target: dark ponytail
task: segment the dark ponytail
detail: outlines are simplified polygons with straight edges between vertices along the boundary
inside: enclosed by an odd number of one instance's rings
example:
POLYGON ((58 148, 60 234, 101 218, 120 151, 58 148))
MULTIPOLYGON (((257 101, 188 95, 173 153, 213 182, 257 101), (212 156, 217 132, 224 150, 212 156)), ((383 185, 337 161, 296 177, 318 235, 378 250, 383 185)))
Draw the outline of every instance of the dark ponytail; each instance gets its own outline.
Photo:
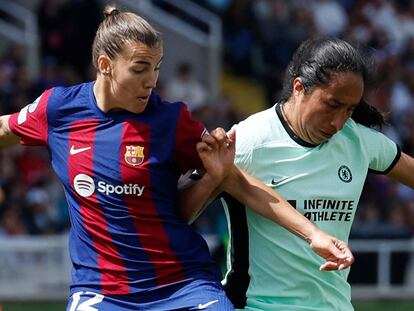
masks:
POLYGON ((365 100, 361 100, 361 101, 355 108, 351 117, 356 122, 369 127, 374 127, 380 129, 386 124, 385 120, 384 115, 373 106, 367 103, 365 100))

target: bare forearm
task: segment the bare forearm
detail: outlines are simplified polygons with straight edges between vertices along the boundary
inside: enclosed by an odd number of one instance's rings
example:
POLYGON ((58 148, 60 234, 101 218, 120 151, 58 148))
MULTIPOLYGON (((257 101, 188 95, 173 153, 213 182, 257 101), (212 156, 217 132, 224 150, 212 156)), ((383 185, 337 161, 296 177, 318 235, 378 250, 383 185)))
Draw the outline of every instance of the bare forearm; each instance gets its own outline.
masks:
POLYGON ((0 147, 5 147, 17 144, 19 143, 19 137, 13 134, 10 129, 8 123, 8 121, 10 117, 10 115, 3 115, 5 116, 0 116, 0 147))
POLYGON ((188 223, 192 223, 204 210, 211 201, 218 195, 219 191, 217 187, 218 183, 212 180, 208 174, 204 174, 202 178, 186 189, 181 191, 180 192, 178 202, 178 209, 179 215, 181 219, 188 223))
POLYGON ((279 224, 298 236, 309 242, 312 240, 312 236, 319 230, 316 226, 305 217, 297 211, 284 199, 280 195, 257 179, 247 174, 235 166, 231 173, 221 185, 223 191, 228 193, 247 206, 263 216, 279 224))

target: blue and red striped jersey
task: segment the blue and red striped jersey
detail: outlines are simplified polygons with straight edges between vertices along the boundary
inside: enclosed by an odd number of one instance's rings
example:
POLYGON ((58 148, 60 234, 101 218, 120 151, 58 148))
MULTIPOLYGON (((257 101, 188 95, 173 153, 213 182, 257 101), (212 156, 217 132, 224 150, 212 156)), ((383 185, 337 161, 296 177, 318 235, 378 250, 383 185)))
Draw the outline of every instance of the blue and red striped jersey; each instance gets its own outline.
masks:
POLYGON ((103 112, 98 108, 93 92, 93 81, 67 88, 58 87, 47 90, 36 101, 10 117, 9 124, 12 131, 21 138, 21 143, 27 145, 46 145, 50 153, 52 166, 63 184, 72 225, 69 240, 70 257, 73 263, 72 280, 72 292, 82 290, 94 290, 106 294, 124 294, 155 290, 166 285, 201 279, 219 281, 220 276, 203 238, 176 216, 177 200, 177 180, 182 173, 202 166, 195 147, 205 130, 203 125, 192 118, 184 103, 166 103, 153 91, 145 112, 138 114, 122 111, 103 112))

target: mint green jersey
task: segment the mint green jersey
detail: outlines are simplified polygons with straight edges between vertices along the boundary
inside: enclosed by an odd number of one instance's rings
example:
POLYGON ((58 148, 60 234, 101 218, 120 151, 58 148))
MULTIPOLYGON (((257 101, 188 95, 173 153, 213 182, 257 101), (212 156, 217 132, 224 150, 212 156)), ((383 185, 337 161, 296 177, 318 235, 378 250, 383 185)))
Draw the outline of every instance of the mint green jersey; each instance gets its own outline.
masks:
MULTIPOLYGON (((325 232, 347 242, 365 180, 369 170, 381 173, 387 173, 399 159, 400 153, 397 145, 379 132, 356 123, 351 118, 346 122, 343 128, 328 141, 320 145, 314 146, 303 141, 292 132, 285 122, 280 111, 280 105, 276 106, 251 116, 236 126, 236 162, 240 167, 272 188, 285 198, 298 210, 325 232)), ((343 311, 352 310, 350 285, 347 281, 349 270, 326 272, 319 271, 319 266, 326 261, 314 253, 306 242, 280 226, 247 208, 245 216, 248 241, 239 241, 248 247, 247 258, 250 281, 247 288, 247 310, 292 310, 343 311)), ((243 235, 233 231, 230 245, 234 245, 243 235)), ((235 264, 246 259, 237 257, 238 253, 230 249, 235 264)), ((234 219, 229 220, 231 227, 234 219)), ((242 213, 239 208, 235 213, 242 213)), ((229 265, 229 271, 234 268, 229 265)))

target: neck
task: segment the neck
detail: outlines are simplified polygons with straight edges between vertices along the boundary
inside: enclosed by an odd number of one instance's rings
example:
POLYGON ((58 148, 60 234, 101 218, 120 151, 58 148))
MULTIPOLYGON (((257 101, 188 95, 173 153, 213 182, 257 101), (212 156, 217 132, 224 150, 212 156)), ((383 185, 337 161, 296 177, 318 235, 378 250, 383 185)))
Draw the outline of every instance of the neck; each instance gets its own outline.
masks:
POLYGON ((112 97, 110 91, 111 87, 109 81, 100 75, 98 73, 98 75, 93 88, 93 92, 98 106, 100 110, 104 111, 102 112, 107 112, 114 108, 110 103, 113 102, 112 97))
POLYGON ((291 110, 295 106, 288 101, 281 105, 281 110, 284 118, 286 122, 293 132, 300 137, 298 131, 294 125, 293 119, 292 116, 294 115, 291 110))
POLYGON ((293 103, 294 102, 286 101, 283 105, 282 103, 281 109, 283 116, 286 122, 290 128, 295 134, 298 137, 304 141, 308 143, 313 144, 310 140, 306 134, 303 127, 301 126, 300 119, 297 117, 301 114, 298 110, 297 112, 298 106, 293 103))

